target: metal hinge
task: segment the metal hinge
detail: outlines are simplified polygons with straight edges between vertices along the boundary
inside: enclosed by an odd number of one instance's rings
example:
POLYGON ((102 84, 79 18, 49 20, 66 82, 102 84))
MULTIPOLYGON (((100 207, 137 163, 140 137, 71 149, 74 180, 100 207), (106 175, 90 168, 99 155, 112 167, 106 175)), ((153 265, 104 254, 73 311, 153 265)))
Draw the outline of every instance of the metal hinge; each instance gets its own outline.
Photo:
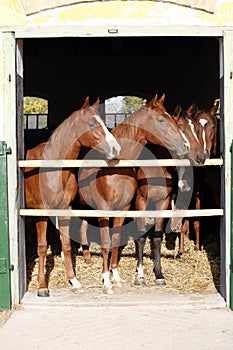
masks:
POLYGON ((7 147, 6 143, 3 141, 1 141, 0 144, 0 155, 11 154, 11 148, 9 147, 7 147))
POLYGON ((4 274, 8 272, 6 271, 13 271, 14 269, 14 265, 10 264, 12 265, 7 266, 6 262, 6 258, 0 258, 0 274, 4 274))

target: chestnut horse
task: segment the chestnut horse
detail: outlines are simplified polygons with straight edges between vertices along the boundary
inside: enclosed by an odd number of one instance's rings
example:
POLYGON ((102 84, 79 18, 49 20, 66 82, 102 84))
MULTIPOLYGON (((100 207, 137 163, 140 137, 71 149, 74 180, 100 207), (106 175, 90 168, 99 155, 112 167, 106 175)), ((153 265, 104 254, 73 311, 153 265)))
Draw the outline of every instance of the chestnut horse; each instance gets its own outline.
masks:
MULTIPOLYGON (((181 168, 176 170, 172 167, 148 167, 146 168, 140 168, 137 173, 138 186, 135 206, 137 210, 146 210, 149 203, 153 203, 156 210, 165 210, 170 208, 172 196, 177 192, 177 185, 182 192, 187 185, 184 178, 180 178, 182 174, 181 168)), ((203 165, 205 159, 205 155, 202 144, 198 136, 200 132, 198 123, 192 120, 184 110, 178 105, 174 112, 173 116, 179 128, 184 134, 190 144, 191 162, 194 165, 203 165)), ((161 246, 164 229, 164 218, 156 218, 154 226, 149 231, 154 260, 155 284, 165 284, 165 280, 161 268, 161 246)), ((138 231, 138 239, 135 240, 137 263, 135 284, 140 285, 144 283, 143 262, 143 253, 146 239, 148 235, 144 217, 137 219, 138 231)), ((158 158, 171 158, 171 154, 165 149, 150 145, 150 151, 153 157, 158 158)), ((182 219, 175 220, 171 220, 171 228, 173 232, 181 229, 182 219)))
MULTIPOLYGON (((201 135, 203 142, 204 151, 206 155, 206 159, 216 156, 217 142, 217 122, 216 113, 218 108, 218 104, 214 105, 209 111, 201 110, 194 104, 189 107, 188 112, 196 122, 202 125, 203 130, 201 135)), ((206 168, 208 169, 194 169, 194 180, 193 197, 195 209, 201 209, 201 199, 203 190, 202 186, 207 186, 209 181, 216 181, 213 190, 213 194, 214 200, 216 207, 220 207, 219 199, 220 187, 219 178, 217 175, 217 182, 216 179, 216 173, 212 174, 212 171, 219 170, 215 168, 213 169, 206 168), (208 181, 208 175, 204 181, 205 176, 203 172, 207 173, 211 173, 208 181)), ((180 233, 180 238, 179 251, 181 254, 184 253, 184 235, 189 233, 189 219, 185 217, 180 233)), ((195 250, 200 250, 200 217, 193 218, 193 224, 196 238, 195 243, 195 250)))
MULTIPOLYGON (((165 96, 164 95, 158 100, 156 95, 146 106, 138 110, 128 117, 119 125, 112 130, 112 134, 117 140, 121 146, 121 150, 119 159, 137 159, 146 144, 151 143, 163 146, 174 151, 180 156, 186 156, 189 147, 183 137, 174 120, 166 111, 163 104, 165 96)), ((138 184, 136 176, 136 172, 134 168, 113 168, 91 169, 80 169, 78 177, 79 191, 79 195, 81 204, 86 205, 97 210, 129 210, 137 189, 138 184)), ((113 294, 112 283, 116 286, 121 286, 121 280, 118 271, 118 254, 121 237, 121 232, 124 221, 124 217, 113 217, 113 224, 112 239, 110 239, 109 226, 109 218, 101 217, 101 211, 98 220, 100 229, 101 249, 103 257, 103 268, 102 272, 104 285, 104 293, 109 294, 113 294), (109 264, 109 254, 111 248, 111 266, 113 277, 112 282, 110 281, 109 264)), ((82 226, 80 230, 81 243, 86 243, 87 220, 83 220, 82 226)))
MULTIPOLYGON (((90 107, 88 97, 81 109, 74 112, 55 129, 49 141, 39 145, 27 151, 26 160, 42 160, 77 159, 80 151, 81 146, 91 147, 97 150, 108 159, 116 158, 119 154, 120 150, 120 146, 112 134, 107 129, 97 111, 99 100, 90 107)), ((56 169, 52 169, 25 168, 25 186, 26 204, 27 208, 44 209, 71 209, 71 203, 75 196, 77 191, 77 184, 75 174, 75 170, 71 168, 56 169)), ((48 217, 39 217, 36 222, 39 263, 38 280, 39 284, 38 295, 45 297, 49 295, 48 287, 45 278, 44 264, 47 251, 47 244, 46 233, 48 217)), ((66 275, 70 283, 74 289, 79 292, 83 292, 80 282, 76 279, 72 263, 71 254, 71 248, 69 232, 70 217, 58 217, 60 235, 66 270, 66 275)))

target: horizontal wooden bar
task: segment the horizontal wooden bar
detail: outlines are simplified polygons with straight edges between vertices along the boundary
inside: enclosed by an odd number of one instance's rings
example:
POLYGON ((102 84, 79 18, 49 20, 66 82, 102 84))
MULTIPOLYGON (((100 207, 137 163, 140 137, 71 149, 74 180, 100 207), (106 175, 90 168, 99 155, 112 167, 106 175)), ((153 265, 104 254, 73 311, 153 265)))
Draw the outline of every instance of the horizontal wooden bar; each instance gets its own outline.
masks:
POLYGON ((189 210, 175 210, 141 211, 112 211, 90 210, 76 210, 54 209, 20 209, 20 216, 58 216, 81 217, 128 217, 135 218, 139 217, 152 218, 161 217, 165 218, 176 217, 190 217, 213 216, 223 216, 224 212, 223 209, 211 209, 189 210))
MULTIPOLYGON (((107 161, 97 159, 99 160, 19 160, 18 163, 19 167, 24 168, 29 167, 62 168, 67 167, 65 168, 73 167, 71 168, 78 167, 98 167, 96 168, 105 167, 147 167, 170 166, 191 166, 190 160, 186 159, 164 159, 142 160, 113 160, 107 161)), ((206 166, 219 166, 223 165, 223 159, 207 159, 204 164, 206 166)))
POLYGON ((169 36, 173 37, 186 36, 204 37, 202 36, 213 37, 223 37, 223 31, 232 30, 232 26, 209 25, 211 26, 203 25, 165 25, 158 25, 148 24, 142 25, 140 22, 135 25, 124 24, 116 25, 86 25, 80 24, 59 26, 55 25, 44 26, 32 24, 33 25, 13 26, 1 27, 0 31, 10 31, 15 32, 15 37, 20 39, 27 38, 75 37, 104 37, 108 36, 127 37, 142 37, 147 36, 160 37, 169 36), (109 29, 117 29, 116 34, 109 33, 109 29))

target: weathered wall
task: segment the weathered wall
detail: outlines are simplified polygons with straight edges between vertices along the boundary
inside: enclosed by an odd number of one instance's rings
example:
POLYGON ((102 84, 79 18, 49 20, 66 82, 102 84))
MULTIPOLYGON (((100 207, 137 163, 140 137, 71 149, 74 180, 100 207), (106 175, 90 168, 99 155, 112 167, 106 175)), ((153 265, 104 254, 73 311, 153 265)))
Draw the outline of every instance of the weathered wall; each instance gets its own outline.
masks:
MULTIPOLYGON (((1 0, 0 7, 0 26, 42 25, 43 26, 52 25, 67 24, 113 24, 129 23, 158 24, 167 24, 216 25, 233 25, 233 1, 229 0, 217 0, 202 1, 205 4, 211 3, 216 4, 214 13, 192 9, 186 6, 179 6, 170 2, 154 1, 115 1, 97 2, 93 1, 87 2, 84 1, 74 5, 64 6, 39 12, 39 13, 26 15, 26 8, 22 4, 32 4, 47 3, 47 1, 1 0)), ((201 3, 201 1, 190 1, 180 0, 181 3, 201 3)), ((49 3, 65 3, 65 1, 57 0, 49 3)), ((40 5, 36 6, 40 9, 40 5)))
MULTIPOLYGON (((14 118, 16 114, 15 91, 15 82, 9 83, 9 74, 8 69, 14 73, 13 51, 15 42, 13 36, 8 35, 8 45, 2 38, 1 31, 10 31, 18 33, 27 31, 29 35, 32 30, 37 31, 39 35, 41 29, 46 31, 53 27, 58 34, 62 34, 58 27, 66 28, 67 34, 72 26, 89 27, 97 26, 98 27, 107 26, 111 28, 123 26, 132 26, 130 27, 144 26, 147 36, 151 26, 161 26, 166 36, 166 26, 180 26, 180 35, 186 34, 181 26, 191 27, 193 31, 197 26, 208 27, 224 26, 233 27, 233 1, 229 0, 217 0, 214 13, 198 10, 183 6, 179 6, 170 2, 154 1, 116 1, 96 2, 92 1, 75 4, 42 11, 34 14, 26 14, 25 9, 22 5, 22 1, 18 0, 0 0, 0 139, 6 140, 13 150, 13 154, 9 159, 9 166, 11 177, 9 184, 10 214, 9 220, 11 224, 10 231, 10 238, 14 244, 11 244, 11 255, 14 259, 13 262, 18 272, 18 228, 17 215, 19 206, 18 201, 17 165, 17 157, 15 141, 15 122, 14 118), (12 63, 6 68, 7 56, 4 62, 3 51, 3 40, 12 63), (4 119, 8 121, 7 130, 4 135, 3 129, 4 119), (6 105, 10 106, 7 112, 6 105)), ((19 293, 17 271, 12 276, 14 289, 12 293, 12 298, 13 302, 18 302, 20 298, 19 293)), ((231 96, 232 88, 228 80, 229 97, 226 93, 227 99, 226 104, 228 108, 225 118, 229 121, 229 116, 232 111, 230 94, 231 96)), ((229 161, 226 165, 226 178, 229 178, 230 170, 229 161)), ((228 219, 226 236, 230 237, 229 229, 230 225, 228 219)), ((229 35, 229 40, 228 44, 230 48, 227 53, 231 52, 231 44, 230 46, 231 35, 229 35)), ((232 61, 229 59, 228 70, 232 69, 232 61)), ((47 1, 39 0, 34 3, 45 3, 47 1)), ((230 207, 230 199, 226 204, 226 208, 230 207)), ((226 192, 231 190, 228 184, 226 192)), ((33 3, 35 2, 28 0, 27 4, 33 3)), ((200 0, 192 2, 200 4, 200 0)), ((15 79, 15 74, 12 74, 12 78, 15 79)), ((233 136, 230 133, 228 140, 233 136)), ((230 218, 229 211, 226 216, 230 218)), ((228 260, 225 266, 229 266, 228 260)), ((57 0, 59 3, 63 0, 57 0)), ((229 58, 233 56, 230 53, 229 58)), ((17 38, 21 38, 19 34, 17 38)))
MULTIPOLYGON (((215 0, 205 1, 201 0, 195 1, 191 0, 157 1, 98 1, 53 0, 49 2, 51 8, 57 4, 58 8, 46 9, 48 6, 48 1, 40 0, 1 0, 0 5, 0 30, 11 30, 16 32, 22 28, 28 29, 39 26, 42 28, 61 26, 66 27, 74 25, 89 26, 100 26, 109 25, 114 28, 114 26, 126 25, 137 26, 163 25, 222 26, 233 26, 233 1, 227 0, 215 0), (170 2, 176 2, 185 4, 191 6, 203 7, 204 10, 193 9, 186 6, 179 6, 170 2), (60 6, 65 4, 69 5, 60 6)), ((3 62, 1 44, 1 37, 0 40, 0 124, 0 137, 3 138, 3 62)))

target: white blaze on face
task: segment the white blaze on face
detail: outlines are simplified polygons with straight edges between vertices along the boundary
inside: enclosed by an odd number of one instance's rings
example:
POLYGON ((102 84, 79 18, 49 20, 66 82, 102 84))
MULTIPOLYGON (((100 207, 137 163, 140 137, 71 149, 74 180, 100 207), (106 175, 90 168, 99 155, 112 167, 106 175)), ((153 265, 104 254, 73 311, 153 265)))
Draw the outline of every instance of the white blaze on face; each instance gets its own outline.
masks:
POLYGON ((180 130, 180 132, 185 142, 186 147, 189 149, 190 149, 190 143, 188 139, 184 133, 180 130))
POLYGON ((199 122, 203 127, 202 138, 203 138, 204 146, 204 152, 206 149, 206 136, 204 127, 207 122, 208 121, 204 119, 200 119, 199 122))
POLYGON ((113 158, 118 156, 119 155, 121 150, 121 146, 118 143, 115 138, 107 128, 103 121, 99 115, 94 115, 94 116, 97 121, 102 127, 105 133, 106 143, 108 145, 110 152, 110 157, 108 158, 113 158))
POLYGON ((199 142, 195 129, 194 125, 191 120, 189 120, 189 124, 192 132, 197 141, 199 142))
POLYGON ((175 204, 173 199, 172 198, 171 204, 172 210, 175 210, 175 204))

